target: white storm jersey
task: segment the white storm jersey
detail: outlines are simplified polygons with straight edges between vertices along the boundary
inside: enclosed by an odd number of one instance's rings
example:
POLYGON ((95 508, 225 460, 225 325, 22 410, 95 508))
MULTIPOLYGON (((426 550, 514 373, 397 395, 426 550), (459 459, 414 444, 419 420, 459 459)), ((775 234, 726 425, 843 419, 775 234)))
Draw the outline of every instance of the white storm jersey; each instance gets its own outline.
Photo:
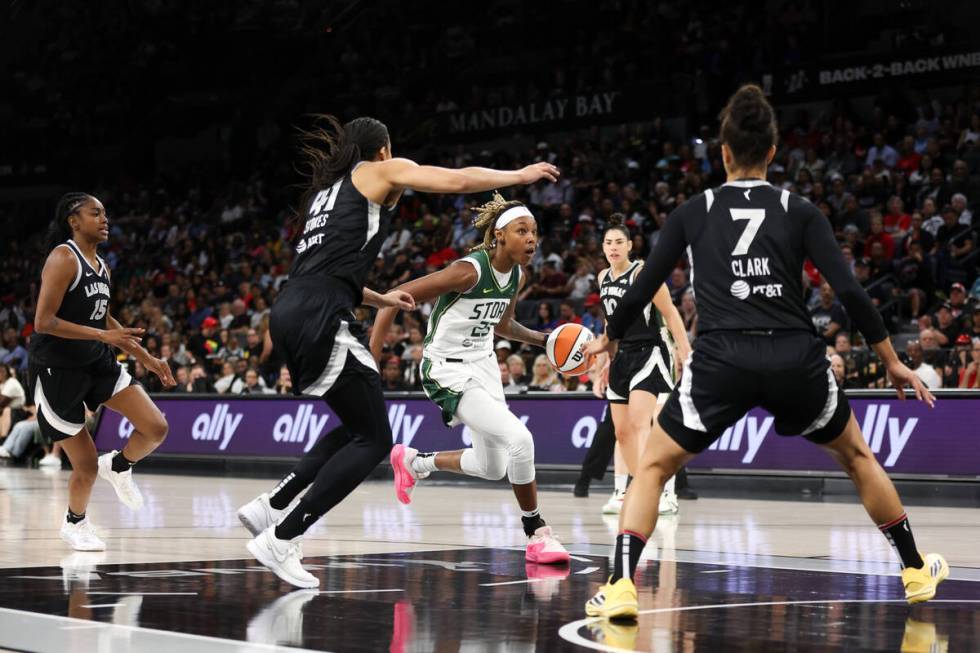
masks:
POLYGON ((489 356, 493 352, 494 330, 504 315, 520 284, 520 266, 515 266, 512 270, 506 284, 501 285, 490 263, 489 254, 482 250, 462 258, 477 268, 479 276, 477 283, 465 293, 448 293, 439 297, 435 307, 429 317, 427 334, 424 343, 424 352, 426 356, 445 359, 449 358, 471 361, 489 356))

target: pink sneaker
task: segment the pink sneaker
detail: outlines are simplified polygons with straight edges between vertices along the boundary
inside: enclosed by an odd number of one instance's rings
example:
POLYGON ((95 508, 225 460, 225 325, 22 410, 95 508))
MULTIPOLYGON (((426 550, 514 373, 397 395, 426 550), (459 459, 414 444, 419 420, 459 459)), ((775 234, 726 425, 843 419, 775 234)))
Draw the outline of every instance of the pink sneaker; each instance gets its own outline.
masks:
POLYGON ((569 563, 570 555, 554 535, 550 526, 542 526, 536 530, 534 534, 529 539, 526 551, 526 562, 549 564, 556 564, 569 563))
POLYGON ((410 504, 411 496, 419 476, 412 468, 412 462, 417 454, 417 450, 397 443, 392 449, 390 456, 390 462, 393 470, 396 495, 399 501, 404 504, 410 504))

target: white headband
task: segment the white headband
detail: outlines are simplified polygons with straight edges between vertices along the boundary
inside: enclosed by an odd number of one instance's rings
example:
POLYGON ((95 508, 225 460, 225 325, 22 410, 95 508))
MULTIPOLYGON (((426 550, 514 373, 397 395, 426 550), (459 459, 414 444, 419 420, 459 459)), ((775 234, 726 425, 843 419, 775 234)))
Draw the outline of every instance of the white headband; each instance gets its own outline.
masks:
POLYGON ((533 215, 526 206, 515 206, 503 212, 497 219, 495 223, 495 229, 503 229, 511 222, 522 217, 529 217, 534 219, 533 215))

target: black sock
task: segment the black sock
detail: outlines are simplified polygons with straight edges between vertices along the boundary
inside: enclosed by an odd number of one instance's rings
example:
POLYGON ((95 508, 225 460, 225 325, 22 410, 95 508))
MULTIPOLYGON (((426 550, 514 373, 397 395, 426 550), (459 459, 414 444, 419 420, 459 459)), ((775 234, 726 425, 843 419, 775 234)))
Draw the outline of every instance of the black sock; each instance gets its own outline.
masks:
POLYGON ((67 522, 73 524, 77 524, 85 519, 85 513, 80 514, 76 514, 72 512, 70 507, 67 512, 66 519, 67 522))
POLYGON ((522 522, 525 534, 529 537, 533 536, 536 530, 546 525, 546 523, 536 509, 531 516, 522 516, 522 522))
POLYGON ((900 517, 885 524, 877 526, 893 547, 900 558, 903 567, 921 568, 924 564, 918 552, 907 516, 904 512, 900 517))
POLYGON ((113 472, 121 473, 129 470, 136 463, 126 459, 122 452, 120 450, 112 459, 112 463, 111 468, 113 472))
POLYGON ((269 502, 272 508, 279 510, 285 509, 291 502, 309 483, 304 479, 298 478, 295 472, 291 472, 279 482, 269 495, 269 502))
POLYGON ((321 514, 317 512, 302 498, 297 504, 292 511, 287 514, 279 523, 276 527, 274 532, 277 539, 284 540, 291 540, 301 535, 320 518, 321 514))
POLYGON ((609 582, 614 583, 625 576, 632 580, 647 539, 632 531, 624 531, 617 536, 614 560, 614 571, 609 582))

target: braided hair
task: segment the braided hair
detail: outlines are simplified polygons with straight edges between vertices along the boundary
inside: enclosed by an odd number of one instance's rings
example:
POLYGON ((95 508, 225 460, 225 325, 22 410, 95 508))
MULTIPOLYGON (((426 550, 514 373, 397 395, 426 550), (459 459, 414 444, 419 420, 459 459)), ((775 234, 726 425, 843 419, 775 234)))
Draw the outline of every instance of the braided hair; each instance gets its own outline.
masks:
POLYGON ((56 204, 55 215, 49 227, 47 235, 47 251, 51 250, 72 237, 72 230, 68 222, 68 218, 79 210, 82 205, 93 196, 83 192, 71 192, 63 195, 56 204))
POLYGON ((483 232, 483 242, 469 250, 473 252, 482 250, 488 251, 496 247, 495 230, 495 222, 504 211, 517 206, 525 206, 522 202, 514 200, 508 201, 498 192, 494 192, 491 200, 475 209, 477 216, 473 223, 474 227, 483 232))

